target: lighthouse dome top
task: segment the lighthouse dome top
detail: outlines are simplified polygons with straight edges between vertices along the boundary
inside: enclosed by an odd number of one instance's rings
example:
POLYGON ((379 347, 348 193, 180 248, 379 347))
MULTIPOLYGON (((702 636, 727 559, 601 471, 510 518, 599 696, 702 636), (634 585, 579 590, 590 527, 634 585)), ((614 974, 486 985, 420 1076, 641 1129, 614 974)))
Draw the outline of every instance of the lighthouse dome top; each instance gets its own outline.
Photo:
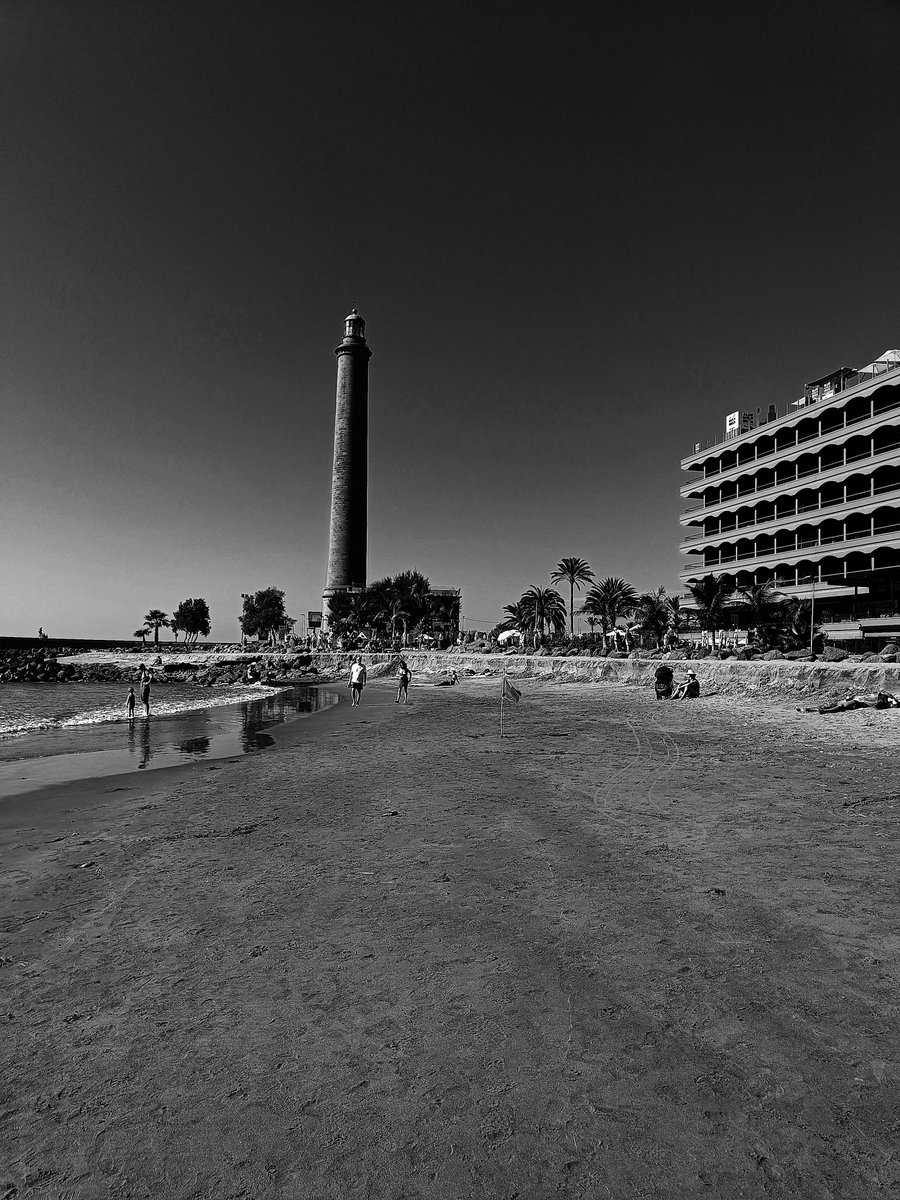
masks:
POLYGON ((357 309, 353 308, 350 313, 345 319, 344 328, 344 339, 350 338, 365 340, 365 321, 359 314, 357 309))

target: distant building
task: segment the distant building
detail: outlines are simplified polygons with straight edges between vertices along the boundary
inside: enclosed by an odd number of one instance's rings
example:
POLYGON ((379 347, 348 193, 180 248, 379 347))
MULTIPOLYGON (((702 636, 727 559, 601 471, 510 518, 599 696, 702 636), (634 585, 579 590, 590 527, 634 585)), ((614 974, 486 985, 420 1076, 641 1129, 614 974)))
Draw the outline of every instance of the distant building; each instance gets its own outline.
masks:
POLYGON ((461 590, 457 588, 431 586, 428 595, 428 610, 433 633, 439 641, 455 641, 459 635, 461 618, 461 590))
POLYGON ((803 396, 780 410, 770 403, 764 412, 734 412, 727 417, 723 435, 706 443, 697 443, 680 465, 694 476, 680 491, 689 506, 679 519, 686 530, 680 549, 686 557, 680 579, 686 585, 707 574, 731 576, 738 587, 770 580, 787 596, 815 597, 816 616, 835 642, 900 635, 900 351, 892 349, 862 369, 843 367, 806 385, 803 396))

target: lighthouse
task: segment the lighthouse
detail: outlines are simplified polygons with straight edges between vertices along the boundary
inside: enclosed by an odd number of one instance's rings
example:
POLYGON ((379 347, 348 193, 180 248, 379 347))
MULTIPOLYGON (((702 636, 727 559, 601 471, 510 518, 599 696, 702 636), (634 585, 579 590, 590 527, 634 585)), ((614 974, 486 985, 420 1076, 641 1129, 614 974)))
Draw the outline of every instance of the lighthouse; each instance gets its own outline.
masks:
POLYGON ((329 545, 323 601, 324 618, 328 624, 328 600, 337 593, 362 589, 366 584, 367 537, 368 365, 371 352, 366 343, 365 322, 355 307, 345 319, 342 343, 336 348, 337 368, 334 449, 329 545))

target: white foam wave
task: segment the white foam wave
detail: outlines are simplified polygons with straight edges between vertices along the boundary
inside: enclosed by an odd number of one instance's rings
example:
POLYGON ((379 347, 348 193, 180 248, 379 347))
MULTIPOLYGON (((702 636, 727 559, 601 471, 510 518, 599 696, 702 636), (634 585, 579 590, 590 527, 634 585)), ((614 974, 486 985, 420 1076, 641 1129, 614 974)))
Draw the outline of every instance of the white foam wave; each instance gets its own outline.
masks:
MULTIPOLYGON (((61 719, 36 718, 17 722, 0 721, 0 739, 8 738, 43 731, 112 723, 124 723, 128 719, 119 703, 115 708, 106 707, 73 714, 61 719)), ((151 717, 175 715, 180 713, 220 707, 257 700, 264 697, 275 695, 282 689, 254 685, 250 687, 224 693, 210 693, 206 691, 194 698, 178 701, 167 701, 158 699, 158 693, 154 694, 151 710, 151 717)), ((140 704, 136 711, 136 720, 144 719, 140 704)))

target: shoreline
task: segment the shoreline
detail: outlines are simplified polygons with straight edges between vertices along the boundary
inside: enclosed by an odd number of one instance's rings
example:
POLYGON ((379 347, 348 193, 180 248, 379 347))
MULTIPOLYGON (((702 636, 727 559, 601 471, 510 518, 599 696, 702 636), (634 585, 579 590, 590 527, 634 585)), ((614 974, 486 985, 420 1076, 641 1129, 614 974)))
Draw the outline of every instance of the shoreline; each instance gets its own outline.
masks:
MULTIPOLYGON (((27 745, 29 734, 22 735, 25 749, 50 751, 53 734, 74 734, 62 750, 56 752, 24 754, 0 760, 0 821, 6 808, 42 802, 50 794, 71 787, 77 790, 111 790, 105 785, 111 780, 122 790, 122 780, 131 780, 129 791, 138 786, 132 781, 170 771, 202 769, 207 763, 239 759, 275 745, 284 731, 341 705, 340 694, 331 692, 333 699, 322 708, 285 710, 284 703, 297 684, 213 705, 151 715, 148 723, 145 717, 49 729, 33 734, 33 745, 27 745), (122 746, 77 745, 79 739, 97 735, 114 724, 125 727, 118 732, 132 739, 162 735, 162 744, 143 758, 116 769, 123 758, 122 746), (184 745, 181 754, 175 751, 175 725, 188 723, 188 732, 206 717, 214 722, 212 729, 200 725, 205 734, 201 746, 184 745), (242 740, 249 739, 240 749, 231 749, 238 733, 237 716, 249 707, 253 720, 242 740), (282 709, 275 716, 269 711, 281 697, 282 709), (261 706, 268 700, 272 701, 263 713, 261 706)), ((300 693, 323 692, 329 685, 313 688, 299 684, 300 693)))

